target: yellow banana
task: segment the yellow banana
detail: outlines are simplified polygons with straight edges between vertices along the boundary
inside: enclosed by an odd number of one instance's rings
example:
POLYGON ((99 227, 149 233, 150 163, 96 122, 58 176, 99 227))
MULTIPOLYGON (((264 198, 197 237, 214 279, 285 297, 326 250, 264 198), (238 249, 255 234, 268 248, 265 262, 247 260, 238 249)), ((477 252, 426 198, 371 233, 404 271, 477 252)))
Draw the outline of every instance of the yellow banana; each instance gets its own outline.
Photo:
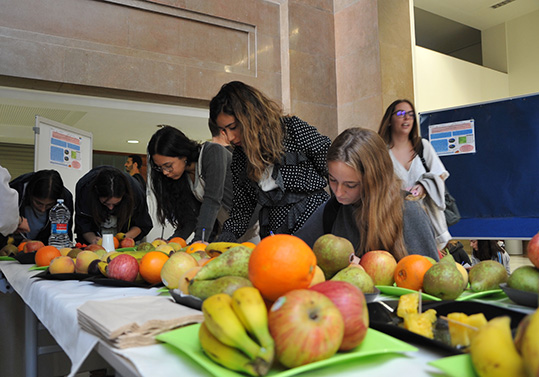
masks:
POLYGON ((513 341, 510 325, 510 319, 507 315, 503 317, 495 317, 482 327, 478 331, 471 341, 470 348, 470 353, 473 365, 476 371, 480 377, 521 377, 525 376, 524 366, 522 358, 518 352, 513 341))
POLYGON ((208 329, 204 321, 202 322, 199 331, 199 340, 202 348, 209 358, 228 369, 236 371, 243 372, 255 377, 266 375, 269 369, 268 365, 259 359, 253 361, 238 349, 227 345, 218 340, 208 329))
POLYGON ((240 243, 228 242, 213 242, 207 245, 205 250, 207 254, 211 257, 215 257, 229 250, 230 248, 241 245, 240 243))
POLYGON ((211 333, 224 344, 238 348, 244 352, 251 360, 255 360, 261 351, 260 346, 253 341, 247 333, 241 322, 232 309, 232 299, 230 295, 224 293, 220 293, 209 297, 203 301, 202 308, 206 325, 211 333))
POLYGON ((98 264, 98 268, 101 273, 106 277, 108 276, 107 273, 107 269, 108 263, 104 261, 99 261, 98 264))
POLYGON ((266 305, 258 289, 251 287, 241 287, 234 291, 232 295, 232 307, 234 311, 247 331, 255 338, 262 347, 260 357, 264 359, 270 365, 273 361, 275 350, 274 341, 269 332, 268 325, 268 314, 266 305))

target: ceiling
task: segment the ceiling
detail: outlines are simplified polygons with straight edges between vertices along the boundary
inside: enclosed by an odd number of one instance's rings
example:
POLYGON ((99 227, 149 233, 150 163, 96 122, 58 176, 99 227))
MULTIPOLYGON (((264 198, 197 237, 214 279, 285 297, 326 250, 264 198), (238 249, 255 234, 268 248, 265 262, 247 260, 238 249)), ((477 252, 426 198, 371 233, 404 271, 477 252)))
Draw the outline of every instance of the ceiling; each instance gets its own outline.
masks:
MULTIPOLYGON (((147 143, 160 124, 169 124, 181 129, 193 140, 208 140, 210 136, 207 124, 208 112, 207 108, 196 108, 85 96, 0 87, 0 141, 9 143, 32 144, 34 139, 33 127, 36 115, 93 133, 93 149, 129 153, 145 153, 147 143), (139 144, 128 144, 127 140, 138 140, 139 144)), ((539 10, 539 0, 414 0, 414 6, 428 12, 438 15, 479 30, 483 30, 535 11, 539 10), (495 9, 490 7, 501 2, 508 3, 495 9)))

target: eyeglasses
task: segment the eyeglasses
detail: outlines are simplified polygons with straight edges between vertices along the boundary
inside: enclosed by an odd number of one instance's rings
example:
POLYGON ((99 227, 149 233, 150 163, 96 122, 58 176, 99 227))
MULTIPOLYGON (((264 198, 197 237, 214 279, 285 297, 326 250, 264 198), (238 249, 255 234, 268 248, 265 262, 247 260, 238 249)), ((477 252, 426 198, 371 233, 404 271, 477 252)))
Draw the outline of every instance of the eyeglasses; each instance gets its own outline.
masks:
POLYGON ((398 110, 394 112, 393 111, 393 115, 395 115, 398 117, 402 118, 406 115, 407 115, 411 118, 414 118, 415 116, 415 115, 414 111, 409 111, 407 112, 403 110, 398 110))
POLYGON ((151 168, 158 172, 171 172, 174 168, 173 169, 174 162, 170 162, 160 166, 154 165, 151 168))

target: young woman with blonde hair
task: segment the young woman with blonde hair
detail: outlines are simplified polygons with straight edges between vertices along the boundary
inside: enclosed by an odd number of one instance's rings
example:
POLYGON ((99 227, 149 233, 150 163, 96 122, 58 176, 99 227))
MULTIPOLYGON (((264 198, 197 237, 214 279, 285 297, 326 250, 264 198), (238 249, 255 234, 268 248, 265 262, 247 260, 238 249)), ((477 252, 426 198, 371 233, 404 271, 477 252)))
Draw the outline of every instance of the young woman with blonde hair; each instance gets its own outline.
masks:
POLYGON ((330 186, 333 196, 325 205, 319 208, 296 235, 313 245, 317 238, 327 232, 350 240, 355 248, 356 255, 360 257, 365 253, 372 250, 387 250, 398 260, 409 254, 420 254, 439 260, 432 230, 428 218, 417 202, 404 200, 404 193, 400 188, 400 182, 393 170, 393 165, 384 142, 376 132, 361 128, 351 128, 344 131, 334 140, 329 149, 327 159, 330 186))
POLYGON ((329 196, 324 189, 327 185, 327 173, 325 159, 330 142, 329 138, 320 134, 314 127, 294 116, 286 116, 279 105, 265 96, 262 92, 239 81, 223 84, 218 94, 210 101, 210 118, 226 135, 229 142, 234 147, 231 167, 233 178, 233 187, 234 197, 230 217, 225 223, 219 241, 235 241, 245 233, 255 208, 259 207, 260 237, 262 238, 272 233, 292 233, 300 228, 309 217, 329 196))

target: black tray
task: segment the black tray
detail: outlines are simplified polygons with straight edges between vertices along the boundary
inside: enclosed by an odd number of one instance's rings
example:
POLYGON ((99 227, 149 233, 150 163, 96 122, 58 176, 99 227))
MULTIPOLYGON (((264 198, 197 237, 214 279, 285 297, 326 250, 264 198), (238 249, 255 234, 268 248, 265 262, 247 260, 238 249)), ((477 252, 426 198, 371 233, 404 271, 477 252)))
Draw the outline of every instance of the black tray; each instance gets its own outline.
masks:
POLYGON ((203 301, 197 297, 190 295, 186 295, 182 293, 179 289, 171 289, 173 290, 169 290, 169 292, 176 302, 180 304, 194 309, 201 310, 202 304, 203 301))
POLYGON ((431 308, 436 310, 438 319, 436 322, 434 330, 434 340, 406 330, 402 325, 402 319, 397 316, 396 310, 399 301, 384 301, 384 303, 395 309, 393 313, 379 302, 368 303, 370 327, 407 342, 436 349, 444 356, 457 355, 467 351, 463 348, 458 348, 451 345, 447 322, 438 318, 440 315, 445 316, 450 313, 455 312, 461 312, 469 315, 479 313, 483 313, 487 320, 501 316, 509 316, 511 319, 511 327, 514 333, 518 325, 526 314, 517 311, 483 303, 471 301, 447 301, 423 302, 423 312, 431 308))
POLYGON ((39 278, 47 280, 78 280, 80 281, 89 279, 89 278, 93 276, 88 274, 74 273, 67 273, 51 274, 48 269, 31 277, 35 278, 39 278))
POLYGON ((144 282, 130 282, 122 280, 115 279, 102 276, 91 276, 84 281, 90 281, 96 284, 105 286, 114 287, 128 287, 147 288, 162 287, 163 285, 162 283, 156 284, 152 284, 144 282))
POLYGON ((35 256, 36 252, 26 253, 23 252, 23 251, 19 251, 13 258, 15 258, 19 263, 24 264, 35 264, 35 256))
POLYGON ((511 300, 517 304, 529 307, 536 308, 538 307, 538 294, 533 292, 524 291, 509 287, 506 282, 499 285, 506 294, 511 300))

